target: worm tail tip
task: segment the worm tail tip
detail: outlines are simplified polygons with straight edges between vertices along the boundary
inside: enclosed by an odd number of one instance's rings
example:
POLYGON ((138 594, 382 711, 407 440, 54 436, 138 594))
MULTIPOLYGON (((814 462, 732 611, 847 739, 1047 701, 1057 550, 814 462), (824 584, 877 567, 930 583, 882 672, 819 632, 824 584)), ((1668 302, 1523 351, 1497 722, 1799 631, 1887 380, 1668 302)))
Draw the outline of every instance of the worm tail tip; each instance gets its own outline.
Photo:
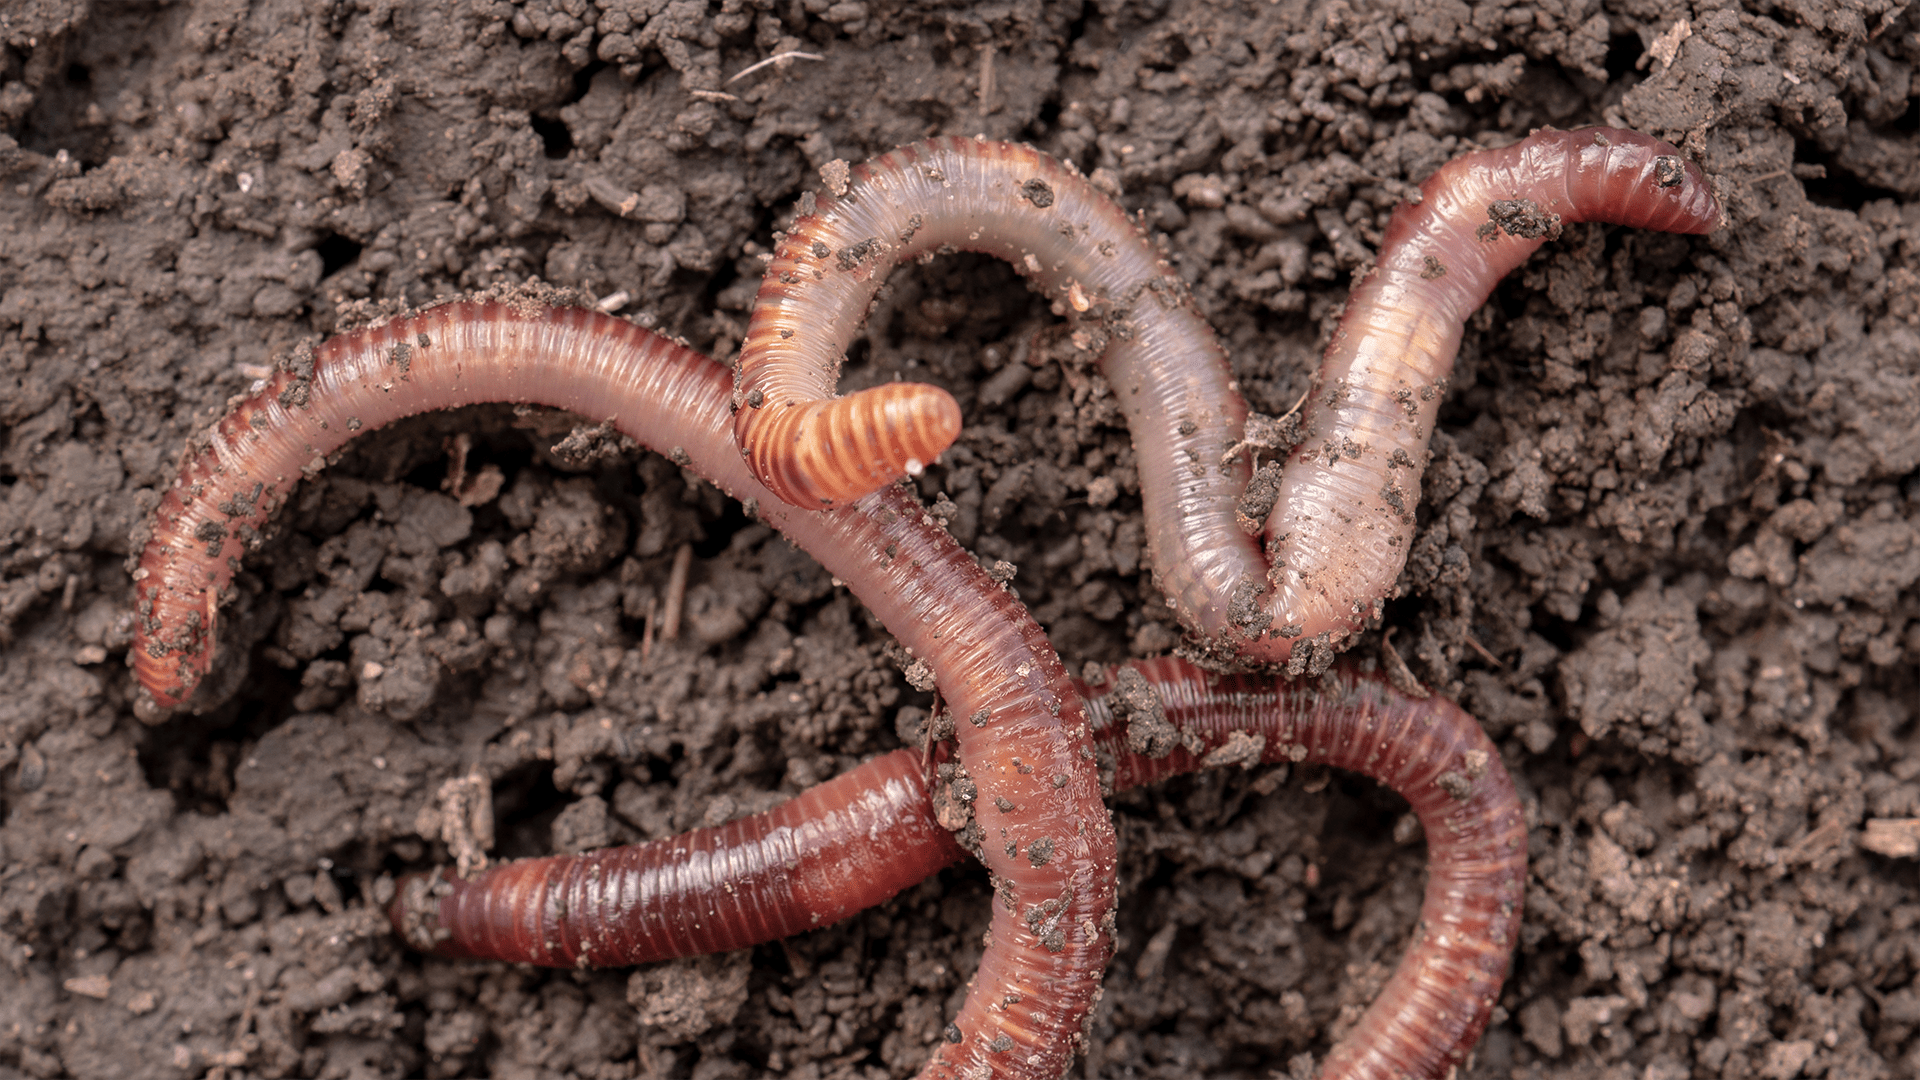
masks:
POLYGON ((887 383, 844 397, 795 406, 755 420, 741 435, 753 471, 774 494, 794 506, 824 510, 855 501, 907 475, 916 475, 951 445, 962 427, 958 402, 946 391, 923 383, 887 383))

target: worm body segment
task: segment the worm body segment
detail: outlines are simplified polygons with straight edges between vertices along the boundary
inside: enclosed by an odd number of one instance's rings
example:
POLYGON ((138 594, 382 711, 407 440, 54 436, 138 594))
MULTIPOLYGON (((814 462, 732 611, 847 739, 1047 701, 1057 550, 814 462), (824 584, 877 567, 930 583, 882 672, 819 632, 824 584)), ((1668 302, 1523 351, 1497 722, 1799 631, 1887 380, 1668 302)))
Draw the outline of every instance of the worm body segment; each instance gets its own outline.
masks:
MULTIPOLYGON (((1510 776, 1476 720, 1449 700, 1411 698, 1379 679, 1336 666, 1322 678, 1293 681, 1260 676, 1221 676, 1173 658, 1131 662, 1164 706, 1168 720, 1189 739, 1162 759, 1115 749, 1117 788, 1204 768, 1217 756, 1243 754, 1252 743, 1262 761, 1316 762, 1365 774, 1405 796, 1424 828, 1428 845, 1428 878, 1415 936, 1388 983, 1347 1037, 1331 1050, 1321 1069, 1322 1080, 1395 1080, 1402 1077, 1442 1077, 1463 1066, 1490 1017, 1517 941, 1527 871, 1525 819, 1510 776)), ((1090 701, 1089 712, 1103 746, 1118 738, 1110 718, 1113 695, 1090 701)))
POLYGON ((1252 659, 1285 660, 1295 640, 1355 631, 1390 593, 1410 550, 1432 430, 1468 317, 1485 301, 1496 284, 1567 223, 1593 221, 1684 233, 1708 233, 1719 221, 1719 210, 1706 178, 1671 145, 1635 132, 1607 127, 1570 131, 1542 130, 1507 148, 1471 153, 1452 159, 1421 185, 1422 201, 1398 207, 1390 222, 1374 267, 1354 289, 1313 382, 1302 416, 1303 436, 1280 473, 1277 503, 1265 523, 1266 553, 1244 534, 1229 546, 1233 556, 1190 575, 1176 568, 1168 574, 1176 604, 1212 636, 1225 630, 1237 652, 1252 659), (1219 600, 1246 589, 1242 582, 1257 582, 1258 605, 1222 612, 1219 600))
POLYGON ((990 947, 954 1026, 962 1040, 940 1045, 926 1075, 950 1077, 988 1068, 1013 1076, 1057 1076, 1066 1066, 1108 957, 1114 895, 1114 834, 1100 794, 1081 700, 1042 631, 1013 597, 930 519, 912 495, 891 486, 836 514, 800 511, 778 502, 750 476, 732 441, 728 370, 703 356, 620 319, 516 296, 511 302, 453 302, 330 340, 286 366, 209 433, 161 504, 136 570, 136 669, 146 691, 163 706, 183 701, 210 663, 214 611, 247 545, 299 477, 356 433, 419 412, 480 402, 535 402, 610 421, 642 444, 680 460, 745 502, 848 585, 905 647, 933 667, 939 689, 955 712, 987 719, 961 726, 958 761, 978 791, 978 807, 1016 806, 1019 813, 993 811, 967 835, 1001 884, 990 947), (1036 843, 1053 855, 1043 861, 1028 858, 1036 843))
MULTIPOLYGON (((1128 310, 1160 313, 1129 324, 1138 338, 1123 346, 1149 357, 1176 355, 1187 341, 1204 337, 1223 370, 1225 362, 1180 281, 1152 249, 1125 212, 1068 166, 1027 146, 944 136, 901 148, 854 168, 851 186, 841 195, 819 193, 778 246, 752 313, 738 363, 735 432, 757 476, 786 500, 807 508, 854 499, 933 460, 959 430, 959 413, 950 396, 934 387, 897 384, 834 399, 841 360, 875 293, 895 265, 942 250, 975 250, 1008 260, 1054 301, 1091 319, 1124 319, 1128 310), (831 446, 828 433, 863 422, 865 394, 904 396, 917 403, 898 410, 936 419, 851 441, 861 457, 831 446), (815 471, 812 459, 836 454, 838 464, 815 471)), ((1236 418, 1192 412, 1180 403, 1167 403, 1197 423, 1220 425, 1236 418)))
MULTIPOLYGON (((1407 797, 1425 829, 1429 847, 1428 883, 1416 937, 1373 1006, 1328 1058, 1323 1077, 1436 1077, 1463 1063, 1485 1025, 1505 975, 1518 926, 1525 879, 1525 829, 1515 790, 1495 750, 1473 718, 1445 699, 1414 699, 1343 666, 1306 686, 1257 676, 1218 676, 1176 659, 1128 664, 1139 680, 1112 679, 1086 700, 1097 743, 1119 790, 1230 761, 1314 762, 1365 773, 1407 797), (1143 686, 1178 738, 1159 758, 1136 749, 1139 727, 1117 711, 1121 697, 1138 713, 1143 686)), ((918 751, 902 750, 873 760, 766 813, 675 838, 590 853, 504 864, 468 880, 411 878, 389 910, 394 924, 411 943, 440 953, 560 966, 639 963, 755 944, 819 925, 889 898, 963 854, 934 817, 918 751)))
POLYGON ((823 926, 880 903, 966 854, 932 814, 920 753, 898 751, 869 761, 769 811, 665 840, 573 855, 521 860, 491 868, 470 881, 409 878, 390 910, 396 928, 411 945, 447 956, 499 959, 559 967, 627 966, 667 958, 733 950, 823 926))
MULTIPOLYGON (((1314 381, 1303 419, 1305 437, 1291 452, 1251 536, 1238 520, 1252 470, 1240 447, 1247 413, 1223 350, 1173 271, 1126 213, 1070 168, 1031 147, 944 137, 896 150, 859 167, 847 192, 820 196, 782 242, 755 308, 739 362, 736 431, 757 475, 797 506, 852 498, 930 458, 933 439, 890 458, 862 457, 859 482, 847 467, 809 472, 821 431, 776 418, 833 407, 852 424, 859 398, 831 399, 841 356, 887 271, 902 260, 946 247, 991 253, 1009 261, 1049 297, 1109 339, 1100 364, 1133 434, 1153 572, 1184 624, 1204 636, 1222 659, 1286 662, 1300 641, 1332 646, 1375 614, 1407 559, 1430 435, 1465 321, 1500 279, 1566 222, 1599 221, 1679 232, 1707 233, 1720 215, 1705 177, 1666 143, 1626 130, 1541 131, 1510 147, 1457 157, 1422 185, 1422 201, 1395 212, 1375 268, 1355 290, 1314 381), (1506 224, 1489 230, 1490 210, 1506 224)), ((876 448, 889 438, 876 433, 861 444, 876 448)))

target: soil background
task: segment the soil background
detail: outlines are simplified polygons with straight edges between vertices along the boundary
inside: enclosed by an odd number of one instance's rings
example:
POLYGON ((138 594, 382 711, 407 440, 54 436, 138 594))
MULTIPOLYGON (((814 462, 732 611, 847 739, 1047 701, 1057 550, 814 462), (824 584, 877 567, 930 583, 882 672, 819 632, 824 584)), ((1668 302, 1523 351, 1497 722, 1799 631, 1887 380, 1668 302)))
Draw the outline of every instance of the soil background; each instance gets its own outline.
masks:
MULTIPOLYGON (((1290 407, 1395 202, 1448 156, 1550 124, 1621 123, 1674 140, 1714 178, 1728 221, 1705 239, 1576 226, 1512 276, 1471 323, 1439 434, 1415 553, 1383 625, 1415 674, 1483 719, 1529 802, 1533 878, 1516 966, 1470 1076, 1885 1078, 1920 1074, 1920 869, 1869 822, 1920 817, 1920 21, 1889 0, 1762 3, 899 3, 853 0, 64 3, 0 7, 0 1077, 907 1076, 926 1056, 976 964, 990 896, 979 868, 959 867, 848 923, 728 957, 582 973, 426 959, 399 946, 372 906, 398 873, 444 861, 485 790, 502 858, 656 837, 762 809, 912 736, 932 701, 902 680, 885 634, 823 571, 672 464, 617 444, 556 456, 571 418, 498 406, 423 418, 363 437, 298 494, 243 576, 202 712, 148 727, 132 711, 127 553, 186 441, 292 345, 392 306, 537 275, 725 358, 737 346, 770 236, 821 167, 940 132, 1025 140, 1118 183, 1219 329, 1257 409, 1290 407), (641 648, 681 545, 693 552, 683 634, 641 648)), ((1118 949, 1077 1076, 1288 1075, 1352 1024, 1412 933, 1425 850, 1398 800, 1355 776, 1260 771, 1190 778, 1117 799, 1122 885, 1118 949)), ((849 387, 904 376, 953 388, 969 428, 920 489, 950 499, 960 542, 1020 568, 1015 584, 1074 671, 1180 643, 1146 575, 1129 441, 1087 356, 1007 266, 965 254, 896 274, 850 358, 849 387)))

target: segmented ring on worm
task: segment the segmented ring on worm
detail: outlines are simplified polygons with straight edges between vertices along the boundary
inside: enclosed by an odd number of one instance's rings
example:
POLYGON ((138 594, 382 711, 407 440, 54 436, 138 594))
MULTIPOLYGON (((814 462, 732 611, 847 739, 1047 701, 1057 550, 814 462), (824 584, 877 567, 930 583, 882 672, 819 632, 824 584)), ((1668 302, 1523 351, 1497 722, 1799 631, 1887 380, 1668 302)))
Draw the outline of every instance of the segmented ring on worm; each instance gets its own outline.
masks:
MULTIPOLYGON (((1428 881, 1416 937, 1368 1013, 1328 1055, 1323 1078, 1438 1076, 1464 1062, 1492 1012, 1519 926, 1526 871, 1524 819, 1509 775, 1476 720, 1443 698, 1414 699, 1343 665, 1312 684, 1211 674, 1181 660, 1131 662, 1087 696, 1088 715, 1118 790, 1225 763, 1306 761, 1359 771, 1407 797, 1429 838, 1428 881)), ((915 749, 881 756, 766 813, 669 839, 570 856, 523 860, 493 868, 469 881, 418 876, 405 881, 389 915, 408 942, 447 955, 569 966, 622 965, 745 947, 818 926, 887 899, 963 855, 937 821, 915 749)))
POLYGON ((958 763, 978 790, 977 819, 962 839, 978 850, 1001 886, 989 947, 952 1029, 961 1038, 939 1045, 925 1075, 959 1076, 984 1068, 1007 1076, 1056 1076, 1067 1067, 1109 953, 1114 891, 1114 837, 1100 794, 1081 700, 1042 631, 1013 597, 943 531, 923 526, 924 510, 910 494, 891 486, 840 512, 824 514, 787 508, 752 480, 731 441, 728 371, 709 359, 622 320, 575 308, 552 308, 516 293, 506 302, 453 302, 332 339, 287 365, 210 432, 163 501, 136 570, 136 669, 146 691, 163 707, 186 699, 211 660, 213 613, 249 543, 301 474, 357 433, 418 412, 481 402, 538 402, 611 422, 644 445, 681 460, 737 497, 757 503, 761 517, 811 553, 873 611, 905 648, 928 663, 948 704, 980 722, 960 725, 958 763))
POLYGON ((951 833, 940 827, 932 811, 920 752, 901 750, 875 758, 770 810, 664 840, 571 855, 520 860, 492 867, 468 880, 414 876, 404 880, 388 912, 398 933, 412 946, 446 956, 495 959, 559 967, 622 966, 743 948, 827 925, 885 900, 966 855, 951 833))
MULTIPOLYGON (((1180 619, 1226 658, 1282 663, 1303 640, 1319 655, 1377 614, 1407 557, 1431 433, 1467 315, 1561 223, 1594 221, 1701 234, 1715 227, 1720 213, 1705 177, 1671 145, 1628 130, 1539 131, 1516 145, 1457 157, 1422 184, 1422 201, 1395 212, 1374 268, 1355 290, 1314 381, 1303 418, 1303 434, 1261 503, 1245 502, 1252 468, 1241 447, 1247 411, 1224 352, 1179 279, 1128 215, 1071 168, 1029 147, 945 137, 898 149, 855 169, 848 191, 815 199, 781 244, 754 310, 738 367, 736 432, 755 473, 786 499, 809 507, 858 496, 943 450, 950 436, 907 442, 884 432, 858 439, 861 457, 810 473, 823 431, 809 410, 830 410, 838 427, 853 426, 863 398, 831 399, 841 356, 887 272, 904 259, 949 247, 1006 258, 1052 299, 1111 339, 1100 364, 1132 432, 1153 572, 1180 619), (1490 227, 1489 211, 1502 214, 1508 227, 1490 227)), ((883 387, 889 398, 949 404, 943 390, 883 387)))

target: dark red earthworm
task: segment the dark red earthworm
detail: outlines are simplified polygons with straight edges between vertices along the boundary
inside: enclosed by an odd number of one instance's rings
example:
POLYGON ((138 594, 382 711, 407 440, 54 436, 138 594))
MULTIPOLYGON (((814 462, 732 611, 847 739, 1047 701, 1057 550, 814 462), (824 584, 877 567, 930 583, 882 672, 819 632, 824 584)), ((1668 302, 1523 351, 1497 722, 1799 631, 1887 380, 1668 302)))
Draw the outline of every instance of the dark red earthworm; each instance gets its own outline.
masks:
MULTIPOLYGON (((1369 1012, 1327 1058, 1323 1077, 1436 1077, 1463 1063, 1487 1022, 1506 972, 1519 923, 1526 871, 1524 819, 1516 793, 1496 750, 1470 715, 1442 698, 1414 699, 1343 664, 1325 678, 1299 685, 1270 677, 1215 675, 1180 659, 1131 662, 1086 702, 1102 758, 1113 763, 1116 790, 1215 765, 1286 761, 1322 763, 1367 774, 1406 796, 1427 831, 1429 875, 1417 936, 1369 1012)), ((828 923, 889 898, 964 854, 936 819, 916 749, 877 758, 766 813, 669 839, 576 855, 523 860, 494 867, 471 879, 410 877, 388 911, 397 930, 412 944, 447 955, 569 966, 619 966, 744 947, 828 923)))
POLYGON ((525 859, 494 866, 463 882, 449 869, 444 880, 417 874, 404 879, 389 911, 394 927, 411 946, 445 956, 508 960, 557 967, 614 967, 737 949, 827 925, 888 899, 966 855, 949 831, 940 827, 931 808, 921 751, 900 750, 875 758, 764 813, 666 839, 573 855, 525 859))
MULTIPOLYGON (((1517 794, 1497 751, 1473 717, 1445 698, 1411 698, 1375 675, 1362 676, 1341 665, 1315 681, 1216 675, 1177 659, 1129 662, 1151 686, 1175 728, 1199 736, 1198 745, 1182 744, 1165 758, 1118 754, 1115 787, 1144 783, 1256 752, 1262 761, 1315 762, 1366 774, 1406 797, 1424 828, 1428 846, 1428 878, 1415 937, 1389 981, 1356 1026, 1326 1057, 1321 1077, 1375 1080, 1447 1076, 1464 1064, 1490 1018, 1516 946, 1526 879, 1526 825, 1517 794)), ((1088 709, 1102 745, 1108 744, 1113 694, 1088 709)))
MULTIPOLYGON (((1132 431, 1154 574, 1182 622, 1229 657, 1284 662, 1303 639, 1323 654, 1377 613, 1406 560, 1432 428, 1465 322, 1498 281, 1566 222, 1598 221, 1678 232, 1710 232, 1721 216, 1705 176, 1666 142, 1620 129, 1542 130, 1509 147, 1456 157, 1422 185, 1422 201, 1395 211, 1373 270, 1356 288, 1319 369, 1303 417, 1304 436, 1263 498, 1245 505, 1267 548, 1237 522, 1251 470, 1241 446, 1247 410, 1220 346, 1177 276, 1129 217, 1070 167, 1026 146, 941 137, 890 152, 856 168, 846 192, 816 196, 781 242, 754 310, 739 362, 736 429, 751 464, 772 489, 802 506, 853 498, 899 475, 913 463, 880 454, 807 476, 823 432, 815 411, 833 408, 842 427, 857 421, 859 396, 829 405, 842 355, 886 273, 900 261, 950 247, 1007 258, 1058 305, 1102 329, 1110 342, 1100 362, 1132 431)), ((946 444, 881 435, 866 440, 874 449, 899 441, 922 464, 946 444)), ((886 393, 919 401, 895 383, 886 393)), ((924 400, 947 400, 930 386, 924 400)))
POLYGON ((179 477, 161 502, 136 568, 135 668, 155 710, 185 700, 208 667, 218 598, 269 514, 302 475, 358 432, 419 412, 480 402, 537 402, 612 421, 622 432, 711 478, 808 551, 858 596, 913 654, 927 661, 948 704, 976 722, 960 724, 958 763, 977 788, 976 820, 963 836, 988 864, 1003 902, 994 906, 992 941, 953 1029, 960 1040, 940 1045, 925 1075, 953 1077, 983 1068, 1008 1076, 1055 1077, 1069 1065, 1109 953, 1114 890, 1114 835, 1100 792, 1081 700, 1042 631, 1019 604, 902 489, 890 486, 842 513, 796 511, 773 498, 749 475, 732 439, 729 372, 708 358, 619 319, 518 294, 504 302, 457 301, 332 339, 286 365, 190 448, 179 477))

